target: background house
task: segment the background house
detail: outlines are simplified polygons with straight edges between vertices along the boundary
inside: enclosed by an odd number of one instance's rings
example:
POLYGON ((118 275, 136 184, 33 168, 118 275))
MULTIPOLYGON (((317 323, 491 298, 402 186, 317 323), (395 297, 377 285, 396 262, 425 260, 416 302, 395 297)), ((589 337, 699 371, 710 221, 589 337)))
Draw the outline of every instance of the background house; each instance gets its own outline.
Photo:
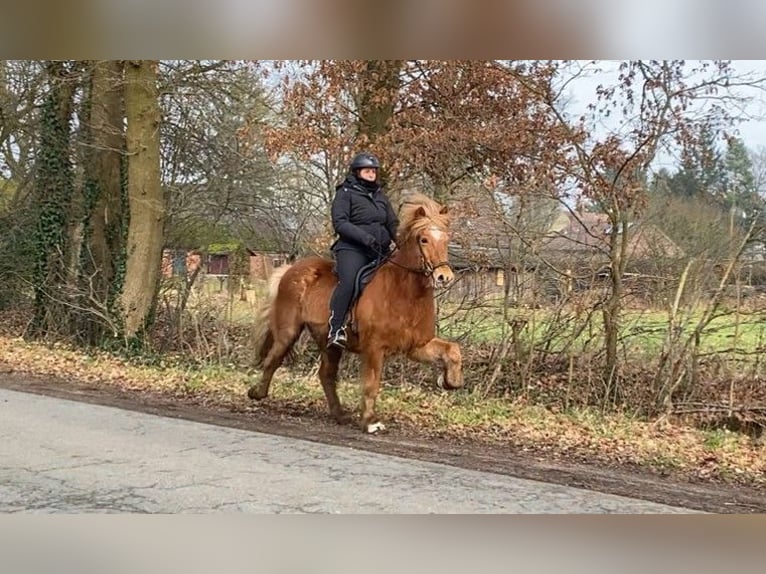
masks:
MULTIPOLYGON (((549 232, 540 249, 540 256, 553 267, 564 274, 550 276, 546 283, 549 294, 558 290, 558 297, 565 297, 574 292, 602 287, 611 275, 610 244, 613 235, 622 233, 621 229, 613 229, 607 215, 602 213, 574 211, 564 211, 549 232)), ((623 282, 628 292, 647 302, 652 295, 663 297, 666 290, 675 284, 675 278, 680 271, 678 263, 684 254, 682 249, 654 224, 644 221, 636 221, 628 224, 629 234, 626 249, 626 265, 623 277, 623 282)))
POLYGON ((450 202, 453 218, 450 254, 458 278, 451 289, 450 297, 454 299, 482 299, 508 296, 511 300, 520 301, 526 293, 533 293, 538 262, 534 255, 536 247, 548 231, 557 214, 557 204, 543 197, 537 197, 523 205, 506 193, 472 188, 456 191, 450 202))
MULTIPOLYGON (((544 242, 543 252, 548 258, 558 261, 576 263, 578 267, 590 268, 596 271, 609 264, 609 248, 611 236, 615 233, 621 233, 621 229, 613 230, 607 215, 602 213, 573 211, 566 211, 561 213, 552 226, 544 242)), ((630 235, 627 247, 628 266, 647 259, 664 258, 677 258, 683 256, 683 250, 655 225, 641 221, 628 224, 630 235)))
POLYGON ((259 251, 248 249, 250 272, 250 278, 251 282, 267 279, 273 270, 291 261, 292 257, 288 254, 284 252, 268 251, 259 251))
MULTIPOLYGON (((607 214, 568 210, 557 201, 545 197, 525 198, 524 203, 506 194, 478 194, 474 191, 452 201, 453 231, 450 252, 457 278, 449 294, 450 299, 508 297, 513 304, 539 303, 541 299, 552 301, 566 297, 574 290, 584 290, 599 286, 610 274, 609 244, 612 234, 622 232, 611 228, 607 214)), ((674 268, 671 262, 681 257, 684 252, 664 233, 651 223, 638 221, 630 224, 626 274, 635 288, 641 281, 653 281, 674 268)))
POLYGON ((203 255, 200 251, 183 249, 165 248, 162 254, 161 272, 162 276, 166 277, 190 275, 203 264, 203 255))
POLYGON ((164 277, 181 276, 189 276, 199 268, 201 273, 208 277, 227 278, 233 275, 245 278, 250 283, 266 280, 273 270, 287 262, 291 257, 285 252, 258 250, 236 244, 221 244, 212 246, 207 251, 169 248, 163 249, 162 272, 164 277))

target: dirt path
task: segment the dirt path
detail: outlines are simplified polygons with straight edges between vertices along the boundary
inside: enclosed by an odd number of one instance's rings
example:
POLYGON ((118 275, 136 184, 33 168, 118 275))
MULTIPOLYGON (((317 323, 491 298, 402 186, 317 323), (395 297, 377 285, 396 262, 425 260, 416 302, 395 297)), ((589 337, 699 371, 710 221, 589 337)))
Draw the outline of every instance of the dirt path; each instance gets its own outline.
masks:
POLYGON ((328 418, 273 404, 246 405, 239 411, 201 404, 191 399, 164 396, 157 393, 138 393, 84 383, 0 372, 0 387, 104 405, 242 429, 309 440, 420 460, 444 463, 464 468, 480 470, 628 496, 671 505, 677 505, 714 513, 766 513, 766 490, 718 484, 692 484, 657 475, 640 468, 594 466, 571 460, 551 460, 542 454, 522 452, 496 444, 438 436, 421 436, 395 429, 383 436, 365 436, 353 426, 338 426, 328 418))

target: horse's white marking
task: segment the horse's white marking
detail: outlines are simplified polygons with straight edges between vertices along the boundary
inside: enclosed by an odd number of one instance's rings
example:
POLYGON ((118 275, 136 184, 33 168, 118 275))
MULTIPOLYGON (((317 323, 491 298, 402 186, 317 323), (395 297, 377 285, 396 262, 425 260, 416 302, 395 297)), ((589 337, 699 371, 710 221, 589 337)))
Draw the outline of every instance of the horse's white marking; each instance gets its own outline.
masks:
POLYGON ((430 226, 429 231, 432 235, 434 240, 438 242, 441 238, 444 233, 444 232, 439 229, 439 228, 435 226, 430 226))
POLYGON ((444 385, 445 378, 443 373, 440 373, 437 378, 437 385, 441 387, 442 386, 444 385))
POLYGON ((367 432, 370 434, 374 434, 378 432, 378 431, 382 431, 386 429, 384 424, 380 422, 375 422, 377 423, 368 424, 367 427, 367 432))

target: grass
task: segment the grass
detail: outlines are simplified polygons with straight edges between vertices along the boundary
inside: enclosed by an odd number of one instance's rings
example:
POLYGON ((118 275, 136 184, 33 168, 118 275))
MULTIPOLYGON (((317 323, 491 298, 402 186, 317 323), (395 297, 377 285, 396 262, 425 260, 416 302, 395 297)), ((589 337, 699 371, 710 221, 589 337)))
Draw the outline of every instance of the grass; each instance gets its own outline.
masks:
MULTIPOLYGON (((444 313, 447 317, 440 326, 440 332, 447 337, 482 343, 497 343, 512 335, 511 323, 515 321, 524 327, 517 332, 520 343, 526 347, 546 345, 551 352, 559 351, 572 342, 574 350, 601 346, 603 326, 601 316, 598 312, 587 317, 574 314, 564 315, 554 315, 550 310, 511 309, 508 320, 504 320, 501 308, 484 308, 444 313)), ((754 353, 762 347, 766 338, 766 323, 760 314, 739 315, 733 313, 716 317, 702 330, 700 341, 700 351, 704 353, 727 352, 754 353)), ((669 326, 668 314, 660 311, 626 311, 621 319, 620 338, 623 346, 638 353, 658 354, 661 350, 667 337, 669 326)), ((702 311, 687 314, 680 323, 680 340, 683 341, 692 334, 702 316, 702 311)))
MULTIPOLYGON (((266 294, 267 287, 265 280, 246 285, 244 290, 237 287, 230 290, 228 286, 228 279, 221 277, 206 277, 194 285, 187 303, 187 309, 193 313, 201 311, 211 312, 220 319, 236 324, 248 324, 252 322, 255 313, 260 302, 266 294)), ((173 280, 168 280, 163 292, 172 305, 176 305, 180 298, 178 289, 174 287, 173 280)))
POLYGON ((724 429, 716 429, 714 430, 703 433, 703 443, 706 449, 713 451, 725 450, 732 434, 724 429))
MULTIPOLYGON (((441 305, 439 332, 444 337, 477 343, 495 344, 511 336, 513 322, 523 326, 517 333, 520 344, 529 349, 545 346, 548 352, 557 352, 568 346, 569 350, 576 353, 601 347, 603 326, 600 312, 587 316, 582 313, 556 314, 546 309, 509 309, 508 320, 504 319, 500 304, 496 303, 465 310, 455 309, 448 305, 441 305)), ((731 313, 713 319, 702 332, 699 351, 703 353, 729 352, 746 355, 758 352, 766 342, 766 322, 761 314, 741 314, 731 313)), ((266 292, 265 281, 252 285, 246 290, 244 301, 239 288, 229 291, 226 285, 213 278, 202 283, 195 288, 188 304, 189 311, 214 310, 219 319, 240 325, 251 323, 259 303, 266 292)), ((669 321, 667 312, 652 310, 640 311, 626 311, 621 319, 620 340, 624 348, 641 356, 659 354, 668 335, 669 321)), ((703 313, 697 310, 686 314, 680 320, 682 342, 693 332, 703 313)))

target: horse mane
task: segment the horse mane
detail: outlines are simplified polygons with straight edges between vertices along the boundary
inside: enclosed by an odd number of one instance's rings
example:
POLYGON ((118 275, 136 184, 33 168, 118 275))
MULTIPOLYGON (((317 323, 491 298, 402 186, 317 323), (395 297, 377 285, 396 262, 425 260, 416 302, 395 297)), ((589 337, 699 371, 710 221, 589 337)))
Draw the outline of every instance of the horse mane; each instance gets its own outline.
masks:
POLYGON ((445 207, 421 192, 414 192, 407 195, 400 205, 399 214, 400 223, 399 232, 399 238, 403 243, 409 238, 430 226, 435 225, 441 229, 446 230, 449 226, 450 218, 445 207))

